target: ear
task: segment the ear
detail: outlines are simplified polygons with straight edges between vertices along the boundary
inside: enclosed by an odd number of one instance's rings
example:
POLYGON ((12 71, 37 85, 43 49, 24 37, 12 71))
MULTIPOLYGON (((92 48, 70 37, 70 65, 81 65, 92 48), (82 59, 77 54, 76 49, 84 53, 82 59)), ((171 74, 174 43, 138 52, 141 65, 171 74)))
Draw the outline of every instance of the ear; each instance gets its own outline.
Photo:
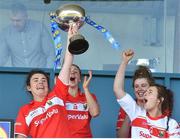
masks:
POLYGON ((163 96, 162 98, 161 96, 161 102, 165 101, 164 100, 163 96))
POLYGON ((30 91, 31 91, 31 87, 29 86, 27 86, 27 90, 30 91))
POLYGON ((161 103, 165 100, 164 99, 162 96, 159 100, 158 98, 158 102, 161 103))

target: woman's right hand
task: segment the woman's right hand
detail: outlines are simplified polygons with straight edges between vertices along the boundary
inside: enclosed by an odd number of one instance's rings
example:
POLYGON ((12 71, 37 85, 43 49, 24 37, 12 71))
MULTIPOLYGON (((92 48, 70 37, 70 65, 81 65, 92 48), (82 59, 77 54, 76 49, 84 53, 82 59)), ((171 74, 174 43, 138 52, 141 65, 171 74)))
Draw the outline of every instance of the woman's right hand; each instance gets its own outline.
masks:
POLYGON ((68 40, 74 35, 78 34, 78 24, 77 23, 75 24, 71 24, 69 25, 68 36, 68 40))
POLYGON ((131 49, 127 49, 129 50, 125 50, 122 54, 123 61, 127 63, 132 59, 134 55, 134 51, 131 49))

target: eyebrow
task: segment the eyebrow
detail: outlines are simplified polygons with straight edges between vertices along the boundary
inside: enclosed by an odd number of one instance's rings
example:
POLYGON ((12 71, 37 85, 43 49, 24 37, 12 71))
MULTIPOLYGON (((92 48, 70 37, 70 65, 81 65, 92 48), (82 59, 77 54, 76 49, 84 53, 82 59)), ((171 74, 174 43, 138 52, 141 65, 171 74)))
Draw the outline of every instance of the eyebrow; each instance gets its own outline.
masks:
POLYGON ((80 71, 78 69, 74 68, 74 69, 71 70, 75 71, 80 71))
POLYGON ((152 92, 152 89, 149 89, 149 92, 152 92))
MULTIPOLYGON (((37 77, 33 78, 31 79, 34 80, 38 79, 38 77, 37 77)), ((42 78, 40 79, 47 79, 44 77, 42 78)))

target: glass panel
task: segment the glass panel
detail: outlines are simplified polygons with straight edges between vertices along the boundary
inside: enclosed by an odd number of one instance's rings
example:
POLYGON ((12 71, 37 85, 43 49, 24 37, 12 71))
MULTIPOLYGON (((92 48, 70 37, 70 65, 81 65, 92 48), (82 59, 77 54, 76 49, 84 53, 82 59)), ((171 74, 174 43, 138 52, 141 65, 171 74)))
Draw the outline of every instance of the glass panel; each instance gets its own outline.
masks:
POLYGON ((24 0, 19 1, 9 0, 0 0, 0 16, 1 20, 0 27, 1 30, 0 35, 0 64, 2 66, 25 67, 31 67, 52 68, 55 55, 54 52, 54 47, 49 27, 49 22, 47 18, 48 16, 46 11, 47 5, 43 4, 42 0, 36 1, 24 0))
MULTIPOLYGON (((131 48, 135 50, 135 56, 129 64, 128 68, 129 72, 135 69, 137 65, 141 64, 149 66, 153 72, 179 72, 180 70, 178 61, 179 57, 178 50, 179 20, 179 5, 179 0, 148 0, 146 1, 136 0, 106 1, 66 1, 52 0, 49 4, 45 4, 43 0, 21 0, 17 1, 11 0, 0 0, 0 19, 1 17, 0 26, 1 32, 0 39, 1 43, 0 48, 0 66, 27 67, 48 67, 53 68, 53 62, 55 58, 54 51, 55 46, 54 46, 51 33, 49 13, 52 11, 56 11, 59 7, 65 4, 78 4, 84 8, 87 16, 89 16, 97 25, 105 27, 120 44, 120 49, 116 50, 112 48, 112 44, 104 37, 102 32, 85 23, 80 30, 80 32, 88 41, 90 46, 88 50, 83 54, 75 56, 75 64, 78 64, 82 69, 105 70, 117 70, 119 64, 121 60, 121 52, 126 49, 131 48), (25 5, 27 9, 28 18, 33 20, 38 21, 38 25, 31 25, 27 30, 18 32, 18 30, 11 31, 12 19, 14 22, 14 26, 18 26, 18 21, 12 18, 15 13, 11 14, 12 4, 15 2, 19 2, 25 5), (47 38, 43 40, 42 38, 47 38)), ((61 31, 62 45, 65 50, 67 32, 61 31)), ((28 24, 32 23, 28 20, 28 24)), ((64 51, 62 55, 63 58, 64 51)))
POLYGON ((167 48, 166 55, 166 63, 170 63, 169 64, 167 67, 167 72, 171 72, 178 73, 180 72, 180 61, 179 63, 180 57, 180 44, 179 40, 180 34, 180 1, 178 0, 167 0, 166 7, 167 11, 166 22, 166 44, 167 48))

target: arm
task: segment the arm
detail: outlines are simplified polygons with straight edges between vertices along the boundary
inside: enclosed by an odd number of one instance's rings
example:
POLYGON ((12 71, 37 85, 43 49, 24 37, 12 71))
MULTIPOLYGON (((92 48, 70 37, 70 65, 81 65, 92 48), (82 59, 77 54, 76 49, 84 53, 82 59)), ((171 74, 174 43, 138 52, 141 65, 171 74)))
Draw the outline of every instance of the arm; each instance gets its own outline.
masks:
POLYGON ((27 124, 26 123, 25 117, 26 113, 25 115, 26 112, 24 112, 23 108, 21 108, 18 113, 16 120, 16 123, 14 125, 14 134, 16 138, 27 138, 29 132, 29 128, 27 124))
POLYGON ((168 129, 169 133, 169 138, 180 138, 180 125, 177 123, 178 122, 173 119, 170 119, 168 126, 169 124, 169 131, 168 129))
POLYGON ((120 107, 118 118, 117 124, 116 135, 117 138, 129 138, 130 136, 130 120, 128 116, 125 111, 121 108, 120 107))
POLYGON ((126 94, 124 90, 124 80, 126 79, 124 79, 126 67, 130 59, 133 57, 134 53, 131 49, 128 50, 123 52, 122 57, 123 59, 121 64, 120 65, 115 77, 114 84, 114 88, 115 96, 118 98, 116 99, 121 99, 126 94))
POLYGON ((123 122, 122 126, 118 129, 117 128, 117 132, 116 133, 118 138, 129 138, 130 136, 131 131, 130 130, 130 121, 127 115, 123 122))
POLYGON ((86 75, 84 78, 83 87, 85 94, 87 102, 87 104, 89 108, 89 112, 92 117, 95 117, 99 115, 100 111, 99 105, 98 104, 91 94, 89 90, 89 84, 92 78, 92 71, 89 71, 89 75, 88 80, 86 75))
POLYGON ((68 33, 68 37, 66 51, 63 65, 58 77, 64 84, 69 84, 70 69, 73 62, 73 58, 74 56, 69 52, 68 47, 69 43, 69 39, 74 35, 77 34, 78 27, 76 24, 75 26, 71 25, 70 26, 68 33))

